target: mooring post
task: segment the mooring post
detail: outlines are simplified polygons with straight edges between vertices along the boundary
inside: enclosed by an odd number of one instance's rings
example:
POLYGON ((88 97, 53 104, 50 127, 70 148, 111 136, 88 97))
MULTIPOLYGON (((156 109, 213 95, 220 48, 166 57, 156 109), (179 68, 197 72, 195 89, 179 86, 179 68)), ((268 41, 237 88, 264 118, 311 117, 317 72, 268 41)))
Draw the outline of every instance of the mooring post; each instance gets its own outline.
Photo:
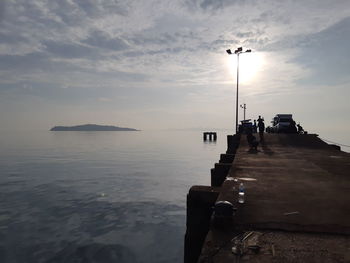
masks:
POLYGON ((227 151, 226 153, 230 154, 234 154, 236 151, 239 145, 240 137, 240 135, 236 134, 234 135, 227 135, 227 151))
POLYGON ((230 169, 231 169, 232 163, 215 163, 215 168, 211 169, 211 186, 216 187, 220 187, 225 180, 228 174, 230 169))
POLYGON ((184 263, 196 263, 198 260, 204 242, 210 226, 210 221, 212 213, 212 209, 219 194, 219 189, 217 188, 206 186, 192 186, 187 196, 187 209, 186 232, 185 236, 184 259, 184 263))
POLYGON ((219 163, 232 163, 235 157, 235 154, 221 154, 220 157, 219 163))

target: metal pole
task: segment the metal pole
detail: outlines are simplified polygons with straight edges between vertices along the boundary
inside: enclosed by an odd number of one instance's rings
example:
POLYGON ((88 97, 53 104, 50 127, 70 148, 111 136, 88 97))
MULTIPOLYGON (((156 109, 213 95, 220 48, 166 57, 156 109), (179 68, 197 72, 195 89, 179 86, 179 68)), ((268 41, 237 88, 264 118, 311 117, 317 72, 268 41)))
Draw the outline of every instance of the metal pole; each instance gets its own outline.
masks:
POLYGON ((238 96, 239 80, 239 53, 237 53, 237 82, 236 97, 236 134, 238 134, 238 96))
POLYGON ((246 105, 245 102, 243 106, 244 112, 244 120, 246 120, 246 116, 245 118, 246 114, 246 105))

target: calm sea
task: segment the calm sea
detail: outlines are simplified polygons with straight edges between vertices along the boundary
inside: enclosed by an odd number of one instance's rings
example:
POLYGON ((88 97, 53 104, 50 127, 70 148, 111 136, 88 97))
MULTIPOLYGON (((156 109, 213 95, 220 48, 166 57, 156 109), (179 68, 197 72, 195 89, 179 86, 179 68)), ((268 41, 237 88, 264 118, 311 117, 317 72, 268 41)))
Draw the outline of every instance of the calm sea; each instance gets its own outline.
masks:
POLYGON ((0 133, 0 263, 49 262, 119 262, 182 262, 186 209, 186 195, 190 187, 195 184, 210 185, 210 169, 219 158, 219 154, 226 150, 226 132, 218 133, 218 141, 214 143, 203 143, 201 132, 164 131, 118 132, 43 132, 0 133))

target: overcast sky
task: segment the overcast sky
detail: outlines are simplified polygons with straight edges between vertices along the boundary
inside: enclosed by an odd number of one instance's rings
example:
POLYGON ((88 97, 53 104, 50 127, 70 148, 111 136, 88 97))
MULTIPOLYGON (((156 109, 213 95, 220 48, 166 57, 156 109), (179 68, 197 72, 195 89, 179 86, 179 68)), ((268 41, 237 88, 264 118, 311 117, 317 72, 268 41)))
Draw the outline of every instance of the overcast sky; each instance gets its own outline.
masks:
POLYGON ((241 80, 240 85, 240 103, 247 103, 247 118, 256 118, 259 114, 269 120, 277 113, 293 113, 297 122, 301 122, 305 129, 332 137, 350 140, 350 102, 350 2, 346 0, 306 0, 302 1, 254 0, 141 0, 137 1, 99 0, 1 0, 0 5, 0 120, 2 129, 15 129, 25 126, 32 128, 47 129, 54 125, 70 125, 88 123, 107 124, 145 129, 192 128, 233 128, 235 112, 236 57, 227 55, 225 49, 241 47, 253 49, 253 53, 241 54, 240 59, 241 80))

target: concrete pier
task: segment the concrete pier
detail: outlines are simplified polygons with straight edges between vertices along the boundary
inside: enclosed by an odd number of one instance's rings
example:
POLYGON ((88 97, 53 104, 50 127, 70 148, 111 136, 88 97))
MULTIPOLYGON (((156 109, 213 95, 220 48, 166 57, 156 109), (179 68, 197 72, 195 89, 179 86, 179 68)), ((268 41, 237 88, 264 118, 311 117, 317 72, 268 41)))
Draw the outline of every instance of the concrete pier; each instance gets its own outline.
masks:
MULTIPOLYGON (((193 257, 185 262, 350 262, 350 154, 341 151, 337 148, 322 141, 316 135, 282 134, 265 134, 265 143, 258 146, 258 151, 251 150, 247 143, 246 136, 228 136, 228 148, 226 154, 220 156, 220 160, 233 159, 233 162, 221 162, 212 169, 212 184, 217 185, 219 190, 217 201, 229 201, 237 210, 228 220, 228 224, 220 227, 212 222, 215 215, 211 215, 210 225, 199 258, 193 257), (245 189, 245 204, 238 204, 238 185, 243 182, 245 189)), ((187 253, 185 257, 190 255, 191 248, 187 247, 187 253)))

